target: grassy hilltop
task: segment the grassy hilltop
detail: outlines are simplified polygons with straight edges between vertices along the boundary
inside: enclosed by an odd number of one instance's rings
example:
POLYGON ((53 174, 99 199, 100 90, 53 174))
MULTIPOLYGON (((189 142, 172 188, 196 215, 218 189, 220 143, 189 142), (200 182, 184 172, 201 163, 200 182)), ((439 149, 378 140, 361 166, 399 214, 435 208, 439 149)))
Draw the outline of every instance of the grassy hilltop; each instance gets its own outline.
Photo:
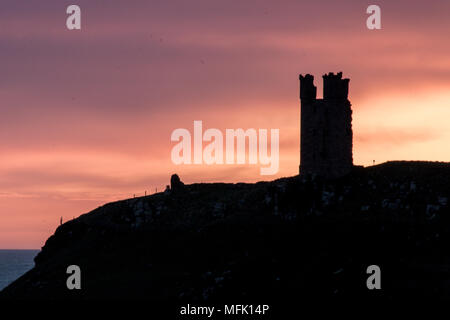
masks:
POLYGON ((269 302, 274 300, 304 297, 313 298, 385 299, 392 300, 416 297, 450 299, 450 164, 433 162, 390 162, 367 168, 357 168, 348 176, 327 182, 319 179, 293 177, 253 184, 206 184, 178 185, 167 192, 107 204, 62 225, 48 240, 35 260, 35 267, 0 293, 0 298, 64 299, 133 298, 182 302, 209 302, 255 300, 269 302), (82 290, 66 290, 66 267, 73 264, 80 266, 82 273, 82 290), (379 265, 382 273, 382 290, 369 291, 366 286, 366 268, 373 264, 379 265))

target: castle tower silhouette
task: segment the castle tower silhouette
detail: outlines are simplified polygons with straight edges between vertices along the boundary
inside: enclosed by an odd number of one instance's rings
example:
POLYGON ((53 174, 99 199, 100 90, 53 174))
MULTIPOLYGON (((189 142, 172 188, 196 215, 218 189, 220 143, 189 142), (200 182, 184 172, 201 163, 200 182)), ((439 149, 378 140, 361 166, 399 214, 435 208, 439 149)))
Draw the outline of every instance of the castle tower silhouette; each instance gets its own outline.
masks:
POLYGON ((314 85, 314 77, 309 74, 299 76, 300 82, 301 121, 300 165, 299 169, 301 175, 315 175, 327 178, 334 178, 342 176, 350 172, 353 166, 352 147, 352 115, 351 104, 348 98, 348 89, 349 79, 342 79, 342 72, 336 74, 332 73, 323 75, 323 99, 316 99, 316 93, 317 89, 314 85))

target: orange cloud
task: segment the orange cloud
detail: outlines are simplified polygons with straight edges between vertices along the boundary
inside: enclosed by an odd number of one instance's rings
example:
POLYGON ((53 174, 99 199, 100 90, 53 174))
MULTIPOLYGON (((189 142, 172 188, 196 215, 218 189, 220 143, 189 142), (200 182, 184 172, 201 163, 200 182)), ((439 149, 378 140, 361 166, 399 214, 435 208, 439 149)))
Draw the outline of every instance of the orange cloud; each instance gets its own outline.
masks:
POLYGON ((206 128, 280 128, 280 172, 273 178, 297 174, 299 161, 299 124, 298 73, 313 73, 320 93, 322 73, 341 70, 350 80, 350 99, 353 105, 354 158, 357 165, 393 159, 421 159, 450 161, 449 108, 450 68, 447 13, 450 9, 449 1, 380 1, 383 29, 376 33, 365 28, 365 4, 357 0, 310 2, 294 0, 280 4, 272 1, 244 2, 209 1, 205 0, 162 2, 157 6, 148 1, 77 1, 86 17, 80 33, 71 33, 64 29, 65 4, 55 0, 36 3, 4 0, 0 14, 0 58, 2 62, 0 84, 0 248, 39 247, 54 230, 60 216, 76 216, 105 202, 163 189, 169 180, 170 174, 176 171, 187 184, 201 181, 252 182, 260 180, 259 166, 174 166, 170 160, 170 133, 177 128, 191 128, 194 120, 202 120, 206 128))

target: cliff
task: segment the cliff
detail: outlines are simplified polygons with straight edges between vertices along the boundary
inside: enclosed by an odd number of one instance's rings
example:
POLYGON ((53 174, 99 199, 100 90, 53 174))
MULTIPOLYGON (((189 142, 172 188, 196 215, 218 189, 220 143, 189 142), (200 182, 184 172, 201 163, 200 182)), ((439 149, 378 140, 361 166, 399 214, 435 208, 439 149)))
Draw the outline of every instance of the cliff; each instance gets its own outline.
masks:
POLYGON ((35 267, 0 293, 0 299, 88 299, 109 298, 199 302, 248 300, 264 302, 300 297, 317 298, 385 299, 392 300, 415 297, 450 299, 450 211, 449 206, 450 164, 425 162, 389 162, 376 166, 356 169, 350 174, 339 179, 327 180, 293 177, 253 184, 199 184, 183 185, 179 180, 171 191, 107 204, 62 225, 47 241, 35 261, 35 267), (69 291, 66 287, 66 267, 73 264, 80 266, 82 273, 82 289, 69 291), (382 273, 382 290, 368 290, 366 286, 366 267, 373 264, 379 265, 382 273))

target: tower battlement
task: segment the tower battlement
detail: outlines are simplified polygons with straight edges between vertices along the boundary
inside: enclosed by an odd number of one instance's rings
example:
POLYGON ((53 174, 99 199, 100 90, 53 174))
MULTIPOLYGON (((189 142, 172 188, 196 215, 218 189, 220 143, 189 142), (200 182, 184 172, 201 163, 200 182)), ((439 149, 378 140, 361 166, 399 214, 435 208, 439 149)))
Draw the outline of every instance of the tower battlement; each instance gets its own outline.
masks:
POLYGON ((342 72, 335 74, 330 72, 330 73, 323 75, 323 99, 347 99, 348 95, 348 91, 349 79, 342 79, 342 72))
POLYGON ((316 99, 317 89, 314 84, 314 77, 309 74, 299 76, 300 82, 301 117, 300 174, 305 175, 309 174, 321 176, 327 178, 333 178, 345 175, 351 171, 353 166, 352 147, 352 115, 351 104, 348 98, 349 79, 342 79, 342 71, 336 74, 330 73, 323 75, 323 99, 316 99))
POLYGON ((300 99, 316 99, 317 89, 314 85, 314 76, 307 74, 304 76, 300 74, 299 76, 300 84, 300 99))

